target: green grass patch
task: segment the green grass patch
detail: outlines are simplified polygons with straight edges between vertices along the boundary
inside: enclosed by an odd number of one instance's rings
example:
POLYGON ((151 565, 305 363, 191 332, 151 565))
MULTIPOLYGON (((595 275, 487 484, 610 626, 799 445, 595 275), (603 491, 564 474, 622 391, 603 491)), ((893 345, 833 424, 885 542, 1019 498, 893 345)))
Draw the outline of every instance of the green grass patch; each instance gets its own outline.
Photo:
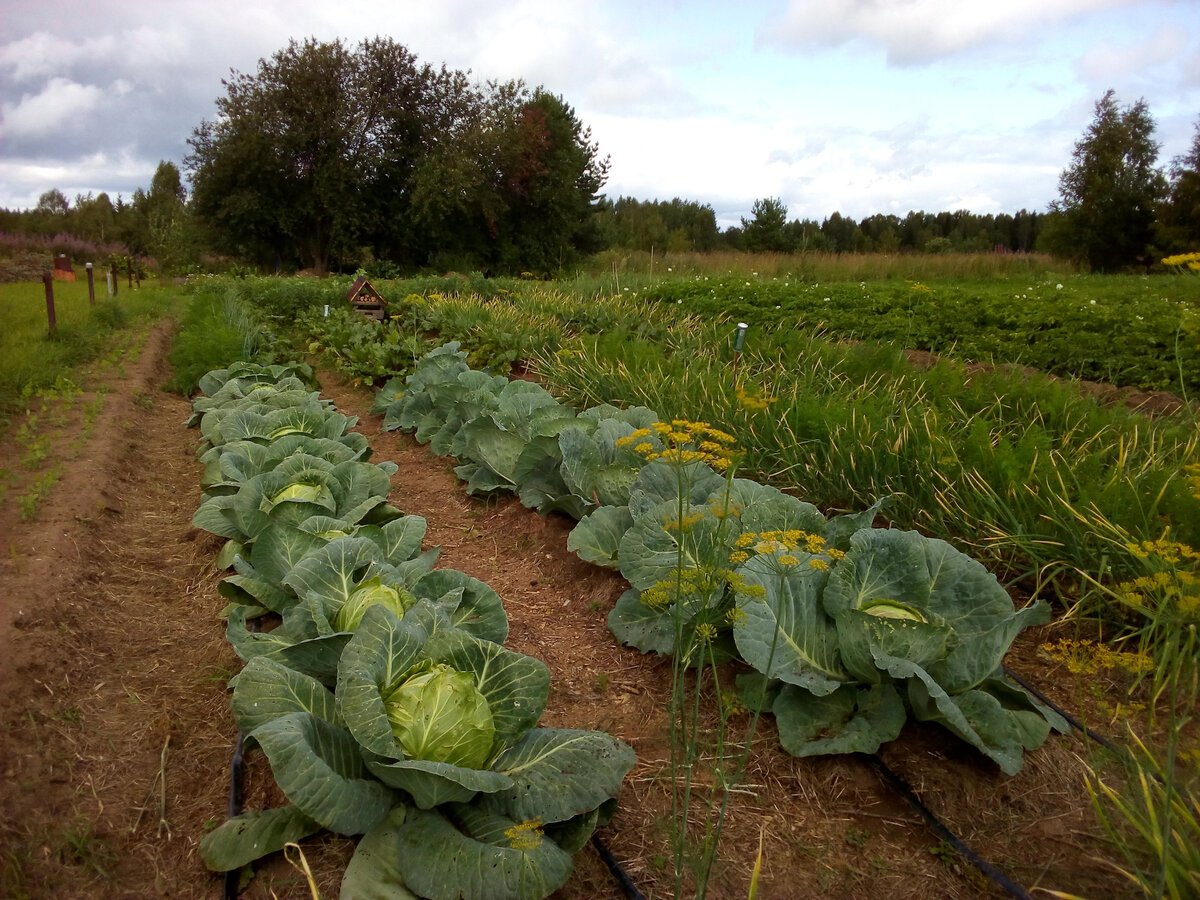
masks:
POLYGON ((41 282, 30 283, 0 284, 0 321, 5 322, 0 334, 0 416, 8 416, 22 408, 34 393, 52 385, 64 372, 102 356, 110 347, 112 334, 146 319, 173 313, 181 292, 171 286, 145 285, 139 290, 121 290, 117 298, 111 300, 104 297, 102 283, 96 304, 89 303, 87 285, 82 282, 54 282, 56 329, 52 335, 49 331, 44 287, 41 282))
MULTIPOLYGON (((199 380, 206 372, 243 360, 267 364, 295 357, 293 350, 275 331, 275 324, 285 318, 282 314, 271 317, 253 286, 268 279, 211 279, 195 287, 182 318, 182 325, 168 357, 175 371, 163 389, 188 396, 195 391, 199 380)), ((321 292, 313 293, 312 280, 292 280, 299 285, 300 296, 309 298, 293 308, 290 288, 281 288, 272 282, 266 290, 273 292, 287 299, 282 305, 290 310, 285 319, 290 323, 297 312, 309 308, 324 296, 321 292)))

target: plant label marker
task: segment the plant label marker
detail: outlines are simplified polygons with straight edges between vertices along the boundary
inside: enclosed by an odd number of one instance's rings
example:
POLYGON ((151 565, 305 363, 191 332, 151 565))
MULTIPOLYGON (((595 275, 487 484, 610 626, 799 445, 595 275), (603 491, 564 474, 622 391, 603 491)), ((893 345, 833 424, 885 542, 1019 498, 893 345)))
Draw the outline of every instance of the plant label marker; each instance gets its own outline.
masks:
POLYGON ((87 275, 89 299, 89 303, 94 305, 95 301, 94 278, 93 263, 88 261, 85 265, 87 275))
POLYGON ((49 271, 44 273, 43 277, 48 321, 48 330, 51 335, 56 334, 56 320, 53 291, 53 274, 49 271))
POLYGON ((328 318, 329 314, 329 305, 325 303, 324 308, 324 317, 328 318))
POLYGON ((748 323, 742 322, 738 322, 734 338, 734 347, 733 374, 735 386, 737 382, 737 371, 741 352, 744 346, 745 338, 748 327, 748 323))

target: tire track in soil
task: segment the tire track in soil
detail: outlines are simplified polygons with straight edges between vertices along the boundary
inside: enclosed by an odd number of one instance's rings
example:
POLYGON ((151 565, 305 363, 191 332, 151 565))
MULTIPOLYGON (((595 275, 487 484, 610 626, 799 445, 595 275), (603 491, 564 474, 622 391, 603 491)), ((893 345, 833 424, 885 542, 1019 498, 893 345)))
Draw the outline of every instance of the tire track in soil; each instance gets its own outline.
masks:
POLYGON ((113 378, 92 435, 32 522, 5 526, 10 551, 0 571, 0 596, 6 597, 2 710, 5 727, 0 735, 5 787, 0 805, 1 885, 6 896, 115 898, 213 896, 213 881, 196 860, 194 844, 214 810, 222 814, 230 728, 223 682, 237 662, 219 628, 210 560, 215 547, 189 525, 198 494, 194 433, 180 427, 190 408, 185 400, 159 391, 167 376, 172 324, 162 321, 151 329, 141 353, 124 377, 113 378))

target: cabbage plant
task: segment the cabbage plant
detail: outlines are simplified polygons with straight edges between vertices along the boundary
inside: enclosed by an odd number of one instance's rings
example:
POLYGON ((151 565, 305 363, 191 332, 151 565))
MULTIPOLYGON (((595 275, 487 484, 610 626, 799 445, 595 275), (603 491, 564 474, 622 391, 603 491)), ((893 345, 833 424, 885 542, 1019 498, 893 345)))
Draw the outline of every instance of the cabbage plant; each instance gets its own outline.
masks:
POLYGON ((207 494, 191 520, 195 526, 235 542, 240 553, 271 525, 279 523, 296 525, 318 515, 333 518, 349 524, 382 524, 403 514, 386 503, 391 475, 397 469, 394 463, 373 464, 353 458, 336 463, 298 451, 277 464, 274 468, 246 479, 231 493, 207 494))
POLYGON ((571 419, 556 410, 548 420, 540 398, 523 410, 500 398, 537 396, 525 386, 506 387, 469 369, 455 343, 422 359, 404 387, 394 382, 380 394, 374 411, 386 413, 385 427, 418 428, 418 436, 437 434, 462 462, 457 470, 472 491, 514 489, 526 505, 545 511, 561 510, 580 519, 566 545, 583 559, 619 570, 631 584, 608 617, 617 638, 645 652, 675 654, 679 638, 720 658, 739 657, 758 673, 741 678, 748 698, 775 711, 784 747, 795 755, 871 751, 898 735, 908 717, 940 723, 1011 772, 1019 770, 1024 751, 1041 745, 1051 728, 1066 729, 1063 720, 1002 677, 1001 658, 1022 628, 1048 620, 1049 608, 1041 602, 1017 612, 1004 589, 983 566, 946 544, 915 533, 871 527, 883 501, 861 512, 827 520, 815 507, 752 480, 723 477, 702 462, 645 461, 663 451, 650 410, 597 407, 571 419), (643 454, 628 446, 641 441, 643 454), (471 404, 458 406, 473 391, 471 404))
POLYGON ((291 542, 277 542, 298 550, 298 559, 282 558, 274 541, 260 555, 257 541, 251 556, 267 569, 261 572, 238 560, 239 574, 226 579, 221 590, 233 602, 226 608, 228 640, 244 660, 267 657, 333 685, 342 653, 368 611, 379 604, 401 619, 422 600, 448 623, 479 639, 502 644, 509 632, 501 597, 485 583, 457 570, 430 568, 437 552, 419 552, 426 523, 418 517, 405 517, 382 526, 357 529, 357 534, 326 540, 301 529, 273 529, 267 535, 290 535, 291 542), (281 615, 282 623, 269 631, 251 631, 247 621, 268 609, 281 615))
POLYGON ((340 656, 334 690, 272 658, 252 658, 235 682, 231 707, 250 748, 262 749, 288 805, 236 816, 205 837, 199 849, 206 866, 217 871, 235 869, 322 828, 363 837, 343 879, 342 896, 526 898, 543 898, 561 886, 572 871, 572 856, 611 812, 613 799, 635 759, 629 747, 608 735, 590 731, 536 727, 550 691, 545 664, 455 628, 431 601, 421 600, 401 620, 384 603, 370 606, 340 656))

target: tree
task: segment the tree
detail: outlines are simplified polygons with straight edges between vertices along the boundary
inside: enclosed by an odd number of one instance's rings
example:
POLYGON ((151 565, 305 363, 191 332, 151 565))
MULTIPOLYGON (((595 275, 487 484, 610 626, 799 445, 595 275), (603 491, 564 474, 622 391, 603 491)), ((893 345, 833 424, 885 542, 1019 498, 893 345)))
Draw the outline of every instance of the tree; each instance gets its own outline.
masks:
POLYGON ((742 228, 742 240, 744 248, 751 252, 781 252, 787 249, 787 236, 784 230, 787 214, 787 208, 779 198, 763 198, 755 201, 752 207, 752 219, 741 218, 742 228))
POLYGON ((329 270, 331 253, 355 247, 360 240, 401 242, 387 224, 402 217, 413 170, 439 126, 452 130, 456 106, 452 95, 466 92, 465 76, 416 64, 414 55, 388 38, 375 38, 352 50, 341 42, 294 41, 260 64, 256 75, 234 73, 224 84, 228 93, 217 101, 218 117, 199 126, 189 141, 193 151, 186 161, 192 176, 194 209, 222 250, 251 257, 297 257, 323 274, 329 270))
POLYGON ((1170 169, 1170 180, 1167 198, 1159 211, 1160 240, 1165 249, 1172 252, 1186 252, 1200 249, 1200 118, 1196 123, 1192 144, 1186 153, 1173 158, 1170 169))
POLYGON ((1047 236, 1052 251, 1086 261, 1094 271, 1110 271, 1147 259, 1152 239, 1156 205, 1166 189, 1165 178, 1155 166, 1160 145, 1154 139, 1155 123, 1143 99, 1127 107, 1119 106, 1111 89, 1096 103, 1094 120, 1074 148, 1071 162, 1059 178, 1060 199, 1050 205, 1055 214, 1052 233, 1047 236))
POLYGON ((377 38, 350 48, 340 42, 294 41, 260 64, 256 75, 233 74, 217 104, 219 116, 196 129, 190 141, 194 211, 221 250, 266 261, 298 260, 324 274, 334 259, 355 262, 368 256, 420 265, 459 259, 480 268, 551 270, 578 249, 591 249, 594 200, 608 168, 567 102, 540 89, 530 92, 520 83, 473 85, 463 72, 417 64, 414 55, 389 39, 377 38))
POLYGON ((550 273, 571 261, 580 253, 600 249, 600 233, 595 216, 597 195, 606 177, 608 165, 569 105, 562 98, 537 89, 530 93, 520 81, 489 85, 478 116, 456 135, 442 141, 425 157, 414 177, 413 218, 436 241, 431 259, 438 267, 467 266, 488 271, 550 273))
POLYGON ((103 192, 93 198, 90 192, 85 196, 77 196, 74 205, 75 227, 81 235, 103 243, 114 236, 115 226, 115 210, 107 194, 103 192))
POLYGON ((670 252, 706 252, 718 246, 719 234, 714 211, 711 206, 693 201, 687 201, 677 197, 668 202, 659 200, 639 201, 633 198, 621 197, 614 202, 603 201, 597 205, 597 214, 605 245, 630 250, 649 251, 653 248, 670 252))
POLYGON ((40 195, 35 212, 58 216, 65 216, 70 208, 69 202, 64 194, 55 187, 46 191, 40 195))
POLYGON ((841 216, 840 212, 835 211, 821 224, 821 231, 826 237, 830 247, 835 253, 854 252, 862 252, 865 248, 867 241, 862 231, 853 218, 841 216))

